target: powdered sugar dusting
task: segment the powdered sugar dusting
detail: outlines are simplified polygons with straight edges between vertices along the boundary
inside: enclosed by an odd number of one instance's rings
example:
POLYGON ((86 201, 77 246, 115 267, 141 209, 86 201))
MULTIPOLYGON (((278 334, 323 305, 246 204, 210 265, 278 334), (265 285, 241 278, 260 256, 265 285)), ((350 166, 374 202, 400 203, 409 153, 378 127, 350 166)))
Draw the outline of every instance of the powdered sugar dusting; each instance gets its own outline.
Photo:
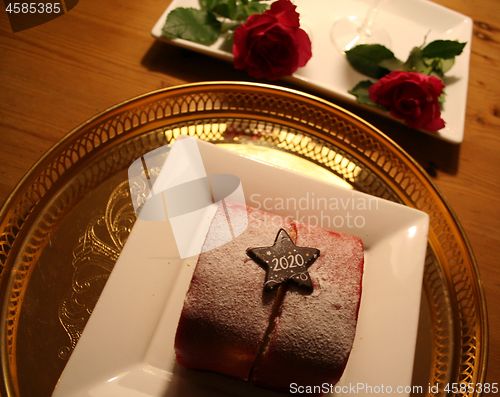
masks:
MULTIPOLYGON (((295 238, 294 228, 282 218, 254 209, 248 208, 248 227, 239 237, 218 248, 201 254, 185 301, 176 338, 176 351, 181 362, 186 366, 217 371, 246 379, 254 362, 268 325, 275 293, 263 293, 263 284, 266 272, 246 255, 246 248, 273 244, 278 230, 282 227, 295 238), (206 356, 216 357, 217 362, 227 361, 227 369, 222 362, 220 365, 206 356), (203 340, 204 347, 194 339, 203 340)), ((226 234, 228 226, 224 211, 218 210, 208 233, 206 244, 211 244, 226 234)), ((234 215, 247 209, 242 206, 228 204, 227 209, 234 215)))
POLYGON ((284 387, 291 382, 319 383, 328 381, 333 382, 339 379, 345 367, 354 339, 361 292, 361 283, 364 257, 362 241, 358 238, 328 231, 318 227, 297 224, 297 245, 319 248, 321 255, 309 269, 314 286, 314 294, 307 295, 295 287, 291 287, 285 296, 278 321, 260 366, 254 370, 254 379, 257 383, 279 388, 284 387), (286 370, 275 372, 269 377, 272 368, 286 368, 286 370))
POLYGON ((243 219, 237 215, 248 211, 248 228, 239 236, 221 247, 201 254, 185 301, 176 336, 176 351, 179 362, 188 367, 210 370, 247 380, 252 370, 252 381, 260 385, 287 391, 291 382, 310 385, 338 381, 344 369, 354 340, 360 297, 364 255, 362 241, 358 238, 299 223, 286 221, 283 217, 235 204, 228 204, 226 210, 219 208, 209 230, 205 246, 212 246, 229 232, 225 212, 238 219, 243 219), (276 297, 276 292, 263 292, 265 271, 246 255, 246 249, 272 245, 280 228, 284 228, 297 245, 320 249, 320 256, 308 270, 315 289, 311 295, 291 284, 281 305, 273 314, 273 303, 280 302, 276 297), (264 337, 271 319, 273 322, 269 338, 264 337))

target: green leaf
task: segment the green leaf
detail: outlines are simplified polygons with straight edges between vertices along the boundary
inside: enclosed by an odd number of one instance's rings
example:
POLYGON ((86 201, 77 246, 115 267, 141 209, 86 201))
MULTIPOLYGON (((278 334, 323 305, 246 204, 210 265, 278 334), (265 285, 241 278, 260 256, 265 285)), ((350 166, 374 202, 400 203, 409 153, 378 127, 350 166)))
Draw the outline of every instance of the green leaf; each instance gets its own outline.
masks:
POLYGON ((345 52, 348 61, 354 69, 370 77, 377 78, 377 79, 382 77, 391 71, 389 67, 401 62, 394 56, 393 52, 382 45, 376 44, 361 44, 345 52))
POLYGON ((445 73, 450 70, 454 63, 454 58, 447 59, 437 58, 427 58, 423 57, 423 51, 420 47, 416 47, 412 49, 407 60, 403 66, 403 70, 409 71, 413 71, 430 75, 435 75, 443 79, 445 73))
POLYGON ((461 54, 466 44, 465 42, 463 43, 457 41, 447 40, 436 40, 426 45, 422 50, 422 56, 425 58, 437 58, 448 59, 453 58, 461 54))
POLYGON ((455 59, 453 58, 449 58, 451 59, 442 59, 441 62, 441 69, 443 73, 443 75, 451 69, 455 62, 455 59))
POLYGON ((224 40, 221 45, 220 48, 222 50, 231 53, 232 51, 233 44, 234 40, 234 35, 232 34, 227 34, 229 35, 225 35, 224 40))
POLYGON ((430 74, 432 70, 431 66, 427 65, 422 55, 422 50, 418 47, 414 47, 411 51, 408 57, 403 66, 403 70, 410 71, 418 72, 426 74, 430 74))
POLYGON ((226 22, 222 22, 221 29, 221 33, 224 34, 228 33, 228 31, 230 36, 233 30, 234 31, 237 27, 241 25, 241 23, 239 22, 232 21, 228 21, 226 22))
POLYGON ((216 6, 220 3, 220 0, 199 0, 199 4, 202 10, 210 11, 216 6))
POLYGON ((214 43, 219 36, 221 28, 221 24, 211 12, 189 8, 176 8, 169 13, 167 17, 166 22, 162 29, 162 34, 169 38, 179 38, 195 42, 206 45, 210 45, 214 43))
POLYGON ((244 0, 199 0, 200 6, 203 10, 210 11, 217 15, 217 16, 236 21, 245 21, 250 15, 264 12, 269 6, 268 4, 263 2, 263 0, 250 0, 252 1, 244 0))
POLYGON ((400 60, 394 57, 394 58, 382 60, 379 64, 379 66, 383 67, 389 70, 390 71, 401 70, 403 67, 403 62, 400 60))
POLYGON ((443 79, 445 73, 450 70, 454 63, 454 58, 447 59, 437 58, 424 58, 424 62, 430 69, 429 74, 434 74, 443 79))
POLYGON ((235 17, 237 10, 236 0, 219 0, 217 5, 212 9, 214 13, 215 13, 223 17, 230 19, 235 19, 235 17))
POLYGON ((355 96, 358 102, 362 104, 376 106, 378 105, 370 99, 368 90, 369 88, 373 83, 369 80, 365 80, 358 83, 350 90, 348 92, 355 96))
POLYGON ((238 4, 235 15, 233 19, 241 21, 245 21, 250 15, 262 13, 268 9, 268 4, 263 3, 258 1, 253 1, 246 4, 238 4))

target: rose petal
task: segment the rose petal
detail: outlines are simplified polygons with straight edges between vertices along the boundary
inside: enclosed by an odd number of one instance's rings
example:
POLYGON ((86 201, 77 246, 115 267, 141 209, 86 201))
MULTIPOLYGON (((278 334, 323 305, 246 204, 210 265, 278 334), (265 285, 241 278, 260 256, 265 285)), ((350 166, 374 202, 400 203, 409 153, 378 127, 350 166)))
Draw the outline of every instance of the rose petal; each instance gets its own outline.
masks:
POLYGON ((264 13, 266 14, 270 14, 275 16, 282 25, 294 28, 299 28, 300 24, 299 18, 300 18, 299 14, 296 11, 296 6, 292 4, 290 0, 279 0, 272 3, 271 8, 264 13))
POLYGON ((436 117, 424 126, 421 128, 431 132, 436 132, 445 127, 446 124, 444 120, 440 117, 436 117))
POLYGON ((430 131, 436 131, 444 127, 445 123, 441 116, 439 97, 442 93, 444 88, 444 83, 438 78, 415 72, 411 72, 395 71, 388 74, 373 84, 369 89, 369 96, 371 100, 387 109, 395 117, 403 119, 409 125, 415 128, 424 129, 430 131))
POLYGON ((395 113, 399 115, 405 115, 409 118, 417 118, 421 115, 420 102, 419 100, 411 97, 401 98, 396 99, 395 103, 393 108, 395 113))
POLYGON ((300 29, 296 32, 295 41, 295 45, 298 51, 298 67, 302 67, 311 59, 312 55, 312 45, 309 37, 305 31, 300 29))
POLYGON ((272 4, 271 8, 262 14, 255 14, 248 18, 246 22, 236 29, 234 34, 233 45, 234 65, 236 69, 246 70, 249 75, 256 78, 276 79, 293 73, 300 67, 305 65, 312 55, 311 42, 306 33, 299 26, 299 14, 295 11, 296 7, 288 0, 278 0, 272 4))
POLYGON ((433 92, 436 97, 439 97, 442 93, 445 87, 445 86, 444 82, 440 79, 434 76, 429 76, 428 83, 430 88, 432 88, 433 92))

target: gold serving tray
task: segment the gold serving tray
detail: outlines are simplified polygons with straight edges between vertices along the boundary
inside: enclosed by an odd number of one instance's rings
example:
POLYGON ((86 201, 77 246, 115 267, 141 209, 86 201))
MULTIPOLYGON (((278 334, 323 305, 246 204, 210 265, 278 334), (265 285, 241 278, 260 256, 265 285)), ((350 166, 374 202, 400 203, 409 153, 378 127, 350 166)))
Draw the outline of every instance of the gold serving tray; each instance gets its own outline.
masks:
MULTIPOLYGON (((0 213, 0 290, 2 302, 0 341, 3 376, 0 389, 3 396, 49 396, 87 321, 135 220, 128 190, 127 167, 138 157, 183 135, 190 135, 228 147, 250 157, 272 161, 278 165, 338 182, 364 192, 420 209, 430 214, 430 227, 413 384, 425 386, 452 382, 477 383, 484 381, 488 340, 485 302, 474 258, 463 231, 447 204, 421 168, 390 139, 356 116, 321 99, 284 88, 245 83, 202 83, 171 88, 147 94, 112 108, 77 128, 41 159, 26 176, 6 202, 0 213)), ((446 394, 441 386, 439 395, 446 394)))

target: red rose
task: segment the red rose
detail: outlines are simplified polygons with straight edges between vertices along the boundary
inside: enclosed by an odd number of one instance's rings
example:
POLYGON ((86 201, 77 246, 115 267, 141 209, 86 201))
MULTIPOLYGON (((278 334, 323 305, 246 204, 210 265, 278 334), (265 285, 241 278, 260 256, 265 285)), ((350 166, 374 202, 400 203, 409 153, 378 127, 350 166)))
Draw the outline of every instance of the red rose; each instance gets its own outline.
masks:
POLYGON ((234 64, 237 69, 246 70, 250 76, 260 79, 275 79, 292 74, 300 67, 304 66, 311 57, 311 42, 306 32, 300 28, 299 19, 299 14, 295 11, 296 7, 288 0, 278 0, 272 4, 270 9, 261 14, 253 14, 235 31, 233 48, 234 64))
POLYGON ((444 84, 439 78, 415 72, 409 72, 395 71, 388 74, 373 84, 369 89, 369 95, 371 100, 389 110, 394 117, 404 119, 409 126, 416 128, 434 132, 444 127, 445 123, 441 116, 439 98, 442 93, 444 88, 444 84))

